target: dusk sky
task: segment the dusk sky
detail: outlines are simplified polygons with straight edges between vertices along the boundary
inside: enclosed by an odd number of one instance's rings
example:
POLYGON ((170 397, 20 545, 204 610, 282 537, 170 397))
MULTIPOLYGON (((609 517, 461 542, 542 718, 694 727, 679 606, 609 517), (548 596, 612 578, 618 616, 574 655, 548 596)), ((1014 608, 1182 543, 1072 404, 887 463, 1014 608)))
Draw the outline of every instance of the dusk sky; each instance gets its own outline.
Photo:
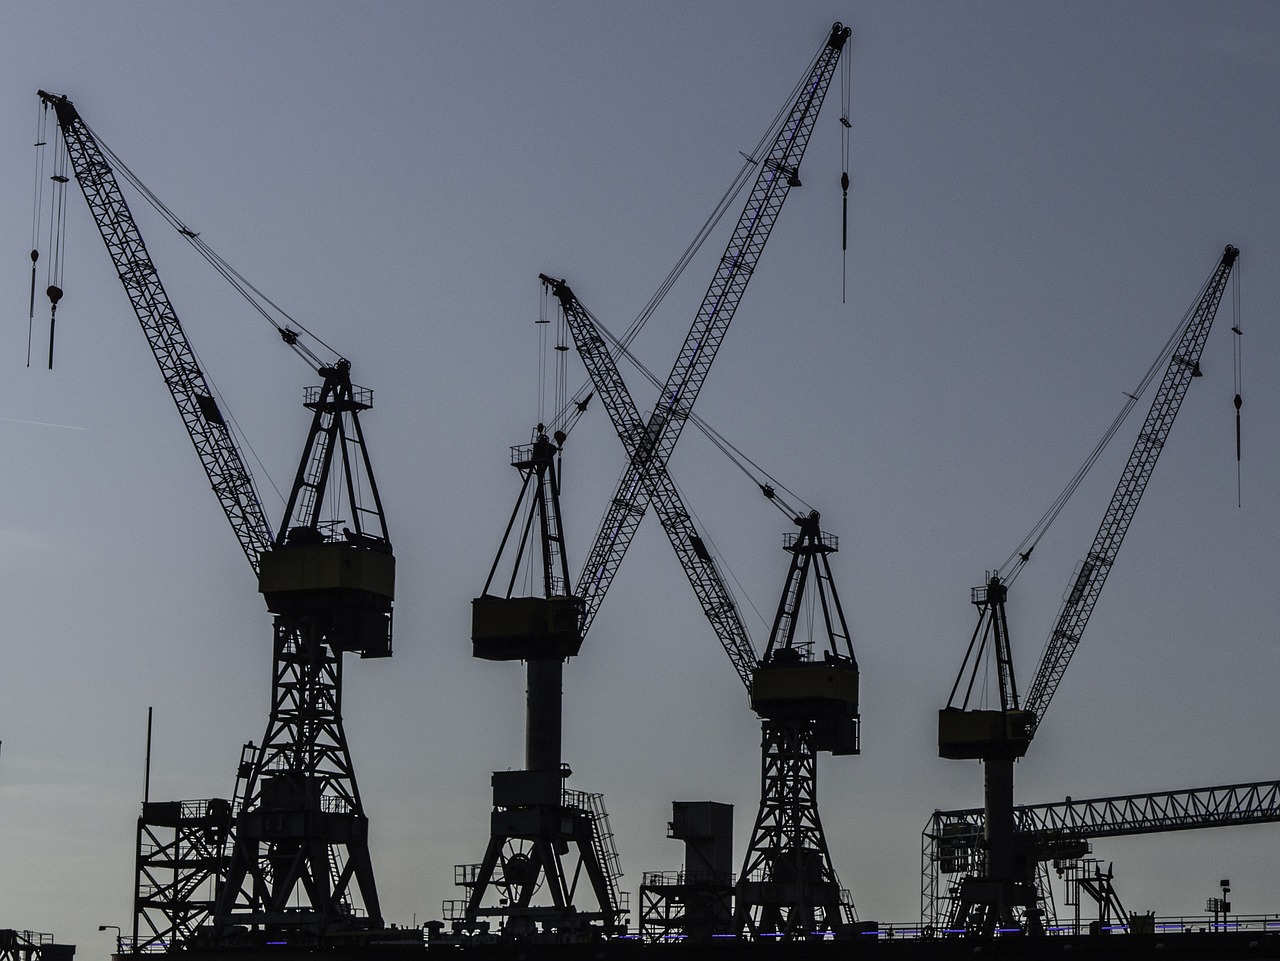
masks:
MULTIPOLYGON (((56 363, 44 369, 49 303, 37 298, 33 363, 25 364, 38 88, 68 95, 97 134, 210 246, 352 362, 353 379, 376 394, 365 427, 398 561, 394 658, 347 663, 344 710, 385 918, 406 925, 440 917, 458 863, 479 862, 487 840, 491 772, 523 765, 523 669, 470 658, 470 599, 480 592, 520 485, 508 457, 555 399, 538 393, 540 272, 563 278, 610 329, 621 333, 660 285, 838 19, 850 26, 849 250, 840 250, 840 75, 833 86, 800 173, 698 403, 699 415, 814 508, 841 544, 832 562, 862 672, 862 756, 820 759, 819 800, 835 864, 863 919, 911 923, 919 917, 920 835, 932 811, 981 805, 981 765, 937 758, 936 725, 976 619, 968 591, 1005 560, 1076 470, 1194 299, 1228 243, 1239 247, 1244 444, 1237 470, 1230 290, 1187 398, 1088 630, 1016 780, 1024 804, 1279 778, 1280 577, 1280 328, 1280 6, 1261 2, 687 3, 218 2, 16 0, 0 29, 0 219, 5 282, 0 299, 0 552, 6 615, 0 639, 0 926, 49 932, 94 959, 114 946, 99 924, 131 926, 134 830, 142 794, 147 708, 155 710, 152 799, 230 797, 242 743, 261 739, 269 712, 271 623, 248 566, 208 485, 78 189, 69 193, 56 363)), ((673 799, 732 802, 739 860, 758 804, 759 723, 654 518, 648 517, 565 680, 564 753, 575 789, 604 792, 634 910, 643 871, 679 869, 683 847, 665 836, 673 799)), ((140 228, 204 369, 243 429, 269 516, 277 523, 309 423, 302 392, 316 377, 155 212, 130 195, 140 228)), ((1127 909, 1196 915, 1229 877, 1236 912, 1280 913, 1280 824, 1097 843, 1127 909)), ((788 523, 704 436, 686 430, 670 470, 734 584, 759 649, 784 581, 788 523)), ((1018 678, 1028 684, 1073 568, 1088 548, 1149 402, 1148 395, 1038 548, 1008 599, 1018 678)), ((577 574, 625 461, 603 408, 584 416, 564 447, 562 500, 571 572, 577 574)), ((700 301, 740 201, 634 344, 643 363, 665 376, 700 301)), ((655 393, 632 368, 622 370, 645 412, 655 393)), ((570 388, 586 378, 571 352, 570 388)))

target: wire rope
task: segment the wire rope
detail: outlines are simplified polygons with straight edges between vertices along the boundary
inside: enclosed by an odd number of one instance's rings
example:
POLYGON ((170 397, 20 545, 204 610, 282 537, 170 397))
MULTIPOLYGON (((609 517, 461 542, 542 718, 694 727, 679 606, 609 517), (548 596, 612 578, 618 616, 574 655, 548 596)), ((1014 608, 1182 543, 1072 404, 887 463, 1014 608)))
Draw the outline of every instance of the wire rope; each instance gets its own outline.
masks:
POLYGON ((168 207, 85 122, 84 127, 94 139, 113 167, 136 191, 159 214, 281 335, 286 344, 316 371, 325 366, 316 353, 298 339, 299 332, 304 334, 336 358, 342 355, 314 332, 288 313, 231 265, 168 207))
MULTIPOLYGON (((753 481, 783 513, 792 518, 811 511, 812 507, 769 473, 705 421, 700 415, 690 412, 688 419, 725 455, 736 468, 753 481), (799 511, 792 503, 776 494, 778 490, 782 490, 802 506, 799 511)), ((645 365, 589 311, 586 311, 598 331, 615 349, 614 357, 624 357, 652 384, 660 389, 662 385, 656 374, 645 365)))
POLYGON ((1233 275, 1233 366, 1236 454, 1237 476, 1237 507, 1242 507, 1241 436, 1241 415, 1243 386, 1242 385, 1242 361, 1243 331, 1241 325, 1241 272, 1238 258, 1233 275))
POLYGON ((1137 388, 1131 392, 1126 391, 1124 403, 1099 440, 1068 483, 999 570, 1008 572, 1003 580, 1006 585, 1011 584, 1031 556, 1034 549, 1107 447, 1145 391, 1167 365, 1178 343, 1193 319, 1196 307, 1204 297, 1207 281, 1143 376, 1137 388))
MULTIPOLYGON (((708 528, 704 525, 677 482, 672 477, 671 481, 694 522, 698 535, 711 549, 710 553, 717 558, 716 567, 724 570, 737 589, 738 594, 746 598, 746 602, 763 626, 768 627, 770 623, 756 605, 733 569, 727 562, 724 555, 719 549, 708 528)), ((730 596, 737 607, 736 595, 730 589, 730 596)))
POLYGON ((37 127, 35 141, 35 160, 31 238, 31 275, 26 367, 30 368, 34 321, 34 312, 37 275, 38 250, 42 220, 45 172, 47 118, 48 114, 47 108, 42 106, 37 112, 37 127))
MULTIPOLYGON (((751 154, 742 153, 744 160, 726 189, 664 279, 620 338, 620 344, 629 345, 652 317, 654 313, 718 225, 746 185, 751 182, 750 174, 774 140, 822 53, 821 50, 811 61, 805 73, 795 84, 756 143, 751 154)), ((568 402, 558 411, 552 425, 560 427, 573 421, 575 412, 580 412, 593 390, 589 382, 580 387, 568 402)))

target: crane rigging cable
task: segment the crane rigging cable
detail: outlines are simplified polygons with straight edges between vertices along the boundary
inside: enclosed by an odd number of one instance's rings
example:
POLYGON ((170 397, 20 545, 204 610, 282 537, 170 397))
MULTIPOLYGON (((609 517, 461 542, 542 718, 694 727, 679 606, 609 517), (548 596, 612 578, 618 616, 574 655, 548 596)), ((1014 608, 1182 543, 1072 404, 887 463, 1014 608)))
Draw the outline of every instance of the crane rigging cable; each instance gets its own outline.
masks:
POLYGON ((757 605, 729 562, 727 554, 720 549, 710 532, 711 528, 703 522, 696 509, 691 506, 692 501, 686 497, 684 491, 674 478, 670 478, 671 485, 675 488, 694 523, 708 555, 715 557, 717 568, 724 571, 733 583, 735 591, 725 587, 736 604, 739 597, 744 598, 747 606, 751 609, 760 624, 767 628, 770 622, 767 616, 757 605))
MULTIPOLYGON (((567 356, 571 341, 567 323, 562 312, 557 311, 558 320, 554 330, 554 349, 555 355, 552 388, 553 409, 558 412, 558 422, 552 434, 564 438, 585 408, 586 399, 571 405, 567 400, 568 367, 567 356)), ((544 285, 540 293, 538 318, 536 324, 538 331, 537 412, 539 426, 534 432, 533 441, 546 427, 545 411, 548 392, 548 356, 553 326, 549 314, 549 291, 544 285)))
POLYGON ((848 193, 850 184, 849 165, 851 130, 850 112, 852 61, 850 57, 841 61, 842 81, 841 89, 842 103, 840 121, 842 127, 841 134, 841 176, 840 180, 842 191, 842 303, 846 303, 847 289, 848 208, 848 193))
MULTIPOLYGON (((51 192, 48 243, 51 255, 46 261, 47 283, 46 293, 50 302, 50 323, 48 357, 48 367, 52 370, 57 307, 63 295, 62 280, 64 267, 66 207, 64 186, 69 180, 70 161, 64 144, 57 138, 52 163, 53 172, 49 178, 58 187, 51 192)), ((30 366, 31 329, 33 325, 36 277, 39 252, 36 243, 40 234, 44 171, 43 148, 46 144, 42 126, 37 137, 37 183, 32 233, 33 243, 31 252, 32 274, 30 303, 27 365, 30 366)))
POLYGON ((163 203, 100 137, 86 122, 85 128, 96 141, 103 154, 109 159, 113 167, 138 193, 155 210, 280 334, 285 343, 318 373, 325 364, 315 352, 299 340, 299 334, 304 334, 330 353, 336 359, 342 356, 321 338, 290 315, 223 258, 163 203))
MULTIPOLYGON (((1141 397, 1167 366, 1174 350, 1195 318, 1196 310, 1213 280, 1212 274, 1205 282, 1135 389, 1124 392, 1125 400, 1117 414, 1077 471, 1014 551, 997 570, 1004 585, 1011 585, 1031 556, 1034 549, 1110 443, 1141 397)), ((1239 279, 1236 275, 1237 291, 1239 279)))
POLYGON ((1233 276, 1233 324, 1231 329, 1233 334, 1233 370, 1235 421, 1236 456, 1237 476, 1237 507, 1242 507, 1241 472, 1241 419, 1242 397, 1242 348, 1243 334, 1241 322, 1240 272, 1237 268, 1233 276))
POLYGON ((30 368, 31 356, 31 348, 34 324, 34 312, 41 223, 41 214, 43 207, 45 172, 45 153, 42 148, 46 145, 46 133, 47 111, 39 110, 37 117, 37 128, 35 140, 36 153, 35 160, 35 182, 33 192, 33 202, 31 236, 31 276, 26 367, 30 368))
MULTIPOLYGON (((338 361, 342 355, 313 331, 299 322, 230 264, 170 209, 83 119, 78 119, 115 172, 172 227, 248 302, 253 309, 275 329, 285 343, 317 373, 328 364, 302 339, 304 335, 338 361)), ((50 245, 55 248, 50 263, 51 278, 56 271, 59 278, 50 280, 49 295, 55 306, 61 295, 60 282, 61 259, 60 247, 63 230, 60 220, 65 217, 65 207, 61 203, 62 191, 55 191, 55 208, 51 223, 50 245)), ((38 222, 44 176, 43 148, 47 145, 44 133, 49 102, 41 105, 37 143, 37 159, 36 218, 38 222)), ((65 169, 59 169, 60 157, 66 154, 60 137, 57 141, 53 180, 63 185, 67 180, 65 169)), ((33 243, 33 308, 34 304, 34 266, 39 254, 33 243)), ((33 238, 37 236, 39 229, 37 224, 33 229, 33 238)))
MULTIPOLYGON (((766 471, 712 427, 698 413, 689 411, 688 418, 730 461, 734 466, 746 476, 790 519, 811 512, 813 508, 766 471), (800 504, 800 508, 777 494, 780 489, 800 504)), ((611 353, 615 358, 624 357, 652 384, 661 390, 663 382, 642 362, 630 352, 627 346, 617 337, 588 309, 583 307, 584 312, 590 317, 596 329, 613 347, 611 353)))
MULTIPOLYGON (((729 185, 665 278, 618 340, 621 345, 629 346, 654 313, 726 214, 735 207, 735 202, 741 192, 753 179, 752 175, 778 134, 792 107, 823 54, 820 50, 810 61, 800 79, 795 83, 749 154, 740 151, 743 161, 729 185)), ((549 426, 567 432, 585 407, 593 391, 589 380, 577 390, 567 403, 561 406, 549 426)))

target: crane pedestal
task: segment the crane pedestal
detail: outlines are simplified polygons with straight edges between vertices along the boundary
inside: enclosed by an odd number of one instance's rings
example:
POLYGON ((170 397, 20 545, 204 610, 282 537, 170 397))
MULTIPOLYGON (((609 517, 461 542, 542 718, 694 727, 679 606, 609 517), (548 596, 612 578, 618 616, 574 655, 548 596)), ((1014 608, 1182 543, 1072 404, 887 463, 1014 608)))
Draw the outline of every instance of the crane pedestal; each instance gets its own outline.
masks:
POLYGON ((984 759, 984 812, 982 869, 962 879, 954 899, 955 907, 947 930, 982 937, 991 937, 999 931, 1044 934, 1042 914, 1035 882, 1036 862, 1028 847, 1017 835, 1014 818, 1013 771, 1015 755, 993 752, 984 759))
MULTIPOLYGON (((482 862, 455 868, 455 882, 467 891, 466 901, 445 906, 447 918, 471 930, 498 918, 503 937, 522 938, 534 936, 572 938, 587 933, 613 934, 625 930, 625 906, 617 890, 618 860, 601 795, 566 789, 564 782, 571 772, 561 759, 561 719, 563 660, 554 657, 526 661, 526 770, 494 772, 490 836, 482 862), (585 874, 598 909, 584 912, 575 905, 575 887, 581 874, 585 874), (575 849, 578 865, 569 872, 562 860, 575 849), (491 890, 498 896, 498 906, 484 905, 491 890), (532 903, 545 884, 546 891, 539 901, 552 903, 532 903)), ((582 641, 575 622, 581 604, 576 597, 510 598, 481 597, 473 604, 473 642, 488 660, 511 660, 540 648, 577 647, 582 641), (546 630, 555 623, 544 616, 558 610, 576 618, 572 630, 546 630), (535 631, 522 637, 515 628, 532 621, 535 631)))
POLYGON ((852 904, 847 891, 841 887, 830 856, 817 805, 815 725, 808 721, 765 720, 762 725, 761 805, 751 834, 744 866, 736 886, 734 930, 756 937, 767 936, 793 938, 840 931, 854 921, 852 904))
POLYGON ((364 812, 341 719, 342 656, 315 626, 278 616, 275 628, 275 669, 271 718, 261 747, 247 746, 240 766, 237 794, 238 807, 227 872, 213 919, 215 934, 224 940, 235 929, 321 938, 336 933, 380 928, 382 920, 368 846, 368 819, 364 812))
POLYGON ((987 937, 1000 930, 1042 934, 1041 913, 1035 883, 1035 860, 1016 834, 1014 818, 1014 763, 1027 752, 1035 727, 1034 714, 1025 710, 964 710, 949 708, 939 711, 938 738, 940 757, 952 759, 978 759, 984 763, 984 809, 981 870, 962 879, 954 896, 954 908, 946 929, 987 937))

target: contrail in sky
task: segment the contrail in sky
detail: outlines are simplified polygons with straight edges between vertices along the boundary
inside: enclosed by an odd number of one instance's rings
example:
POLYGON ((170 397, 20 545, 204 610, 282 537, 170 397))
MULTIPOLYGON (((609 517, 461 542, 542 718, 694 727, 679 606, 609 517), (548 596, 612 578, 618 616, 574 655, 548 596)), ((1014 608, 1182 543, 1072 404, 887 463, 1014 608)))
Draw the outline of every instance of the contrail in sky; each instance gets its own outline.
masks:
POLYGON ((37 426, 44 426, 65 429, 80 431, 88 429, 84 427, 65 425, 43 422, 5 417, 0 417, 0 420, 14 423, 27 424, 37 426))

